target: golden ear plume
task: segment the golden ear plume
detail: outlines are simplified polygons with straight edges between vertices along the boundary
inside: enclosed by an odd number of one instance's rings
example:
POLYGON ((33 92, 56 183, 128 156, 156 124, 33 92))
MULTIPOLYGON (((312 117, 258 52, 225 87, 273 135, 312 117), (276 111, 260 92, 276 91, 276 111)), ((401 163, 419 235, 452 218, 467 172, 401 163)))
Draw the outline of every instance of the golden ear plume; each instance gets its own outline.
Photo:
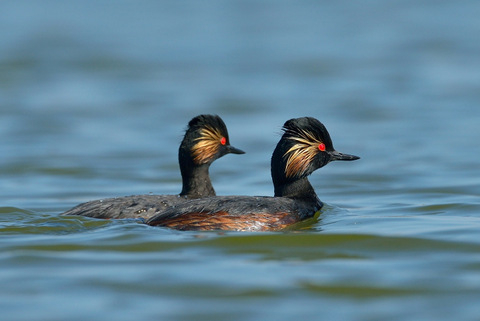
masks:
POLYGON ((200 137, 196 138, 197 143, 192 147, 192 155, 195 163, 199 164, 203 164, 208 162, 208 160, 212 159, 217 152, 220 146, 220 142, 223 136, 220 130, 216 128, 210 126, 206 126, 205 128, 200 129, 200 137))
POLYGON ((286 177, 302 176, 305 172, 312 161, 319 151, 318 146, 323 142, 318 139, 311 133, 300 128, 295 134, 297 136, 291 136, 287 138, 296 142, 283 156, 287 158, 286 163, 285 171, 286 177))

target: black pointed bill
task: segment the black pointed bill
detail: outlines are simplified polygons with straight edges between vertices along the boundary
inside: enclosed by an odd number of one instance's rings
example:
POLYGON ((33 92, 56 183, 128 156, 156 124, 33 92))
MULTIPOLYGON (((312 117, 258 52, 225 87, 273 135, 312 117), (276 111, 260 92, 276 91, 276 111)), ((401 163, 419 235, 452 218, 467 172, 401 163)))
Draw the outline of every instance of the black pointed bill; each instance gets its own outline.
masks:
POLYGON ((230 145, 226 146, 226 148, 228 153, 239 154, 245 154, 245 152, 244 151, 234 147, 230 145))
POLYGON ((353 155, 341 153, 337 151, 332 151, 334 152, 330 152, 331 158, 332 161, 337 160, 350 161, 360 159, 360 157, 353 155))

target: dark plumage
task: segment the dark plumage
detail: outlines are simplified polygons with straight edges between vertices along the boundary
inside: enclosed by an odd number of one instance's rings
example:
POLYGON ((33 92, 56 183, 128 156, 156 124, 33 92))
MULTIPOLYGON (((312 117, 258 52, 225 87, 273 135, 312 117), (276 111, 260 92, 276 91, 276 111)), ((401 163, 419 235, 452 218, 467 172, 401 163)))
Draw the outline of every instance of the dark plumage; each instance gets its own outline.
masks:
POLYGON ((80 204, 61 215, 79 215, 100 218, 116 219, 123 218, 148 218, 172 206, 190 199, 195 199, 215 195, 215 191, 211 183, 209 175, 209 167, 215 160, 229 153, 240 154, 244 152, 230 145, 227 128, 222 119, 215 115, 201 115, 191 119, 179 149, 179 161, 183 186, 180 195, 138 195, 92 201, 80 204))
POLYGON ((357 156, 339 153, 334 148, 329 134, 324 125, 314 118, 306 117, 288 120, 283 127, 284 133, 274 151, 271 160, 271 171, 275 195, 274 197, 224 196, 220 196, 188 201, 159 213, 147 220, 147 224, 155 226, 162 226, 182 230, 222 230, 257 231, 280 230, 292 224, 314 216, 323 205, 317 196, 307 177, 315 170, 335 160, 357 160, 357 156))

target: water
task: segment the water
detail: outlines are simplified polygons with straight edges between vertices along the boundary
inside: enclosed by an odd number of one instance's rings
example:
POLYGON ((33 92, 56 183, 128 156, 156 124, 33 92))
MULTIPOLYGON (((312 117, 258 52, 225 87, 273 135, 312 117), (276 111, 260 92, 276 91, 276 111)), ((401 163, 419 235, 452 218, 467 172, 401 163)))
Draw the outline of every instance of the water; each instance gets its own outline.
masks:
POLYGON ((480 274, 480 187, 478 177, 480 80, 479 3, 475 1, 365 1, 361 3, 301 1, 142 1, 3 1, 0 5, 0 214, 0 307, 9 320, 80 320, 91 319, 144 320, 290 320, 295 319, 356 320, 480 320, 480 274), (215 162, 210 171, 214 185, 219 195, 273 195, 268 162, 286 119, 311 115, 325 123, 338 150, 363 157, 357 162, 333 163, 317 171, 309 178, 325 205, 319 218, 291 231, 279 233, 191 233, 151 227, 132 221, 109 221, 58 216, 62 212, 83 201, 107 197, 146 193, 175 194, 181 190, 176 151, 189 118, 201 113, 219 113, 229 128, 231 144, 248 152, 244 155, 229 155, 215 162))

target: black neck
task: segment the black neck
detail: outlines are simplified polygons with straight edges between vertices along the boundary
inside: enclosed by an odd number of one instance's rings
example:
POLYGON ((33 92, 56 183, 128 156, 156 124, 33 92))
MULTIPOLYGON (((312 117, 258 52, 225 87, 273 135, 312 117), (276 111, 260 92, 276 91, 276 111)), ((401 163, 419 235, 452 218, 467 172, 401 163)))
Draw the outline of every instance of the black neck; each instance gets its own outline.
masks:
POLYGON ((194 166, 193 164, 189 166, 181 166, 181 170, 183 186, 180 195, 187 196, 191 198, 199 198, 209 196, 215 196, 215 191, 212 185, 209 175, 209 164, 198 165, 194 166))
POLYGON ((302 200, 310 202, 320 202, 316 194, 314 189, 306 177, 298 179, 275 184, 274 188, 275 196, 278 197, 286 197, 294 199, 302 200))

